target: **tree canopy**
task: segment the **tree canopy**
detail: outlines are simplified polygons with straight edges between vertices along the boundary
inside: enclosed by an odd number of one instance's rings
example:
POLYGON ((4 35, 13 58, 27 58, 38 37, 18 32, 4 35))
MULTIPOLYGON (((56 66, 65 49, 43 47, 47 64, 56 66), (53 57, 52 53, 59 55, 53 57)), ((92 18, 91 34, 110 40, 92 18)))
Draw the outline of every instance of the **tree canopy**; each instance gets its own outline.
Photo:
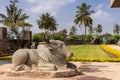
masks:
POLYGON ((74 21, 77 26, 78 24, 80 28, 82 24, 83 25, 85 26, 85 36, 86 34, 86 27, 87 27, 91 26, 93 21, 91 17, 90 16, 93 12, 94 14, 94 10, 90 10, 91 6, 92 5, 87 5, 86 3, 82 3, 79 7, 78 5, 77 8, 75 19, 74 21))
POLYGON ((42 14, 42 16, 39 16, 39 20, 38 18, 37 23, 40 29, 44 29, 46 31, 53 31, 57 30, 57 25, 56 21, 53 16, 50 15, 50 13, 44 13, 46 14, 42 14))
POLYGON ((4 24, 7 28, 8 26, 8 28, 11 32, 14 36, 15 35, 16 38, 18 39, 22 38, 20 37, 21 35, 21 32, 24 32, 24 31, 26 28, 24 27, 30 27, 33 25, 29 23, 25 21, 25 20, 29 18, 29 15, 28 17, 26 13, 22 13, 22 9, 17 7, 16 4, 17 2, 18 4, 18 0, 11 0, 9 6, 6 6, 6 14, 0 13, 0 23, 4 24), (20 32, 19 32, 20 28, 23 30, 20 32))

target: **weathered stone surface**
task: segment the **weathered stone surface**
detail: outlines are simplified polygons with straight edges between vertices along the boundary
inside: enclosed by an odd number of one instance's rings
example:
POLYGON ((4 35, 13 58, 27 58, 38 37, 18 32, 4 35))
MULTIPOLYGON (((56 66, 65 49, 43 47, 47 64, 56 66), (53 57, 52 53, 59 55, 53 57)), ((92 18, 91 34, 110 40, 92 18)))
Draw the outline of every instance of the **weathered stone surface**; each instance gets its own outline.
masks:
POLYGON ((33 71, 29 72, 22 71, 16 72, 9 72, 6 74, 8 78, 9 77, 23 77, 21 76, 25 77, 36 78, 60 78, 64 77, 62 78, 69 77, 70 77, 82 74, 83 73, 76 71, 78 70, 66 69, 68 70, 64 70, 52 71, 35 71, 31 72, 33 71))
POLYGON ((0 40, 4 40, 7 39, 7 28, 3 27, 0 27, 0 40))
POLYGON ((120 46, 120 39, 117 43, 118 46, 120 46))
POLYGON ((69 51, 64 43, 64 42, 57 40, 50 40, 49 42, 51 43, 41 43, 39 44, 37 49, 20 49, 16 51, 13 55, 12 60, 13 66, 12 70, 17 71, 23 71, 21 70, 25 71, 23 70, 28 71, 34 70, 37 71, 35 70, 46 71, 52 71, 61 70, 65 70, 69 67, 70 68, 74 68, 74 69, 76 68, 75 65, 71 64, 66 61, 66 57, 69 58, 67 57, 72 57, 72 53, 69 51))

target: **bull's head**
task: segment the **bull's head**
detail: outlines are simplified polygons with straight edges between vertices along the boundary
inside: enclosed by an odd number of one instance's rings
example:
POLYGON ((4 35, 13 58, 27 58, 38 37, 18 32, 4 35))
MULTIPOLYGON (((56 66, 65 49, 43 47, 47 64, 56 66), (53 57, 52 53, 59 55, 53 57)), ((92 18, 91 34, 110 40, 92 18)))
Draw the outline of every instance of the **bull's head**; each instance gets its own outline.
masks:
MULTIPOLYGON (((64 42, 57 40, 50 40, 50 46, 52 47, 51 50, 53 51, 57 51, 57 54, 59 54, 66 57, 67 58, 69 58, 73 56, 73 52, 72 54, 67 48, 64 42)), ((55 52, 55 54, 56 54, 56 53, 55 52)))

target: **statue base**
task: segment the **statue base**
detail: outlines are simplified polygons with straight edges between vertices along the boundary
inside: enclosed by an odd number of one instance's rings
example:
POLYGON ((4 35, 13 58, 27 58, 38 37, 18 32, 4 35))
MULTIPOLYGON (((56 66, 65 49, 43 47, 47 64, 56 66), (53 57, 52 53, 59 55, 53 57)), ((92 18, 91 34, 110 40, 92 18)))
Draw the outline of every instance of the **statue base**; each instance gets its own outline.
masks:
POLYGON ((78 75, 79 75, 83 74, 81 72, 77 70, 67 69, 68 70, 64 70, 52 71, 44 71, 36 72, 38 71, 25 72, 21 71, 15 72, 8 72, 7 75, 9 77, 19 77, 24 76, 22 77, 36 78, 61 78, 70 77, 78 75))

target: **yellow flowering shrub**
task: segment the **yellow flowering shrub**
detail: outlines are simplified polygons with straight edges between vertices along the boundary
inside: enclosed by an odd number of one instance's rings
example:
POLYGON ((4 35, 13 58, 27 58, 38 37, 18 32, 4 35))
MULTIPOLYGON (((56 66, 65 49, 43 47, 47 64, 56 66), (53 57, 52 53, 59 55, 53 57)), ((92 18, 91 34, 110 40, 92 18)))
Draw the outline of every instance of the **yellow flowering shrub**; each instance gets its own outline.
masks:
POLYGON ((103 58, 67 58, 68 61, 75 61, 88 62, 120 62, 120 58, 111 58, 107 59, 103 58))
POLYGON ((118 58, 120 58, 120 51, 109 47, 108 45, 101 45, 101 48, 107 52, 114 55, 118 58))

